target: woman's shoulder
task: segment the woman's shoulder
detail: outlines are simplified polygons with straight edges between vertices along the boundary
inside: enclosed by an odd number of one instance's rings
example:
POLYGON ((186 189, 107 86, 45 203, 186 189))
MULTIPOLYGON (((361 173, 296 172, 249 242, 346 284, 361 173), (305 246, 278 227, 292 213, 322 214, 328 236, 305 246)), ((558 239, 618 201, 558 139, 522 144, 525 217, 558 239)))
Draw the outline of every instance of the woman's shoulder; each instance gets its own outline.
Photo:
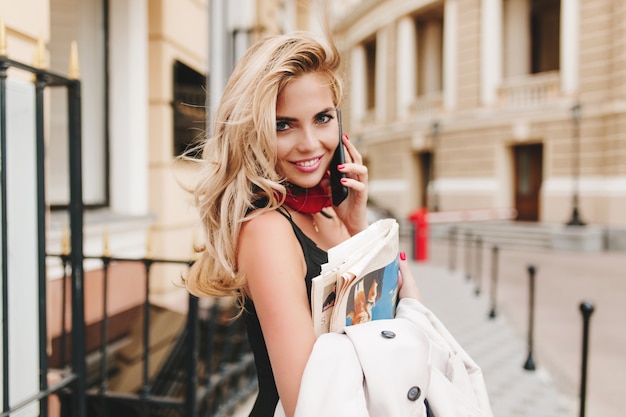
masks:
POLYGON ((246 274, 248 282, 257 281, 267 283, 274 282, 282 286, 281 276, 289 278, 293 274, 285 274, 285 271, 292 271, 303 276, 306 270, 303 253, 289 220, 283 215, 275 210, 271 210, 261 214, 247 221, 242 225, 238 241, 238 262, 240 270, 246 274))
POLYGON ((270 250, 275 247, 282 247, 285 243, 290 246, 296 239, 293 228, 287 216, 276 210, 268 210, 244 222, 241 228, 239 238, 239 246, 252 243, 256 245, 263 245, 265 250, 270 250))

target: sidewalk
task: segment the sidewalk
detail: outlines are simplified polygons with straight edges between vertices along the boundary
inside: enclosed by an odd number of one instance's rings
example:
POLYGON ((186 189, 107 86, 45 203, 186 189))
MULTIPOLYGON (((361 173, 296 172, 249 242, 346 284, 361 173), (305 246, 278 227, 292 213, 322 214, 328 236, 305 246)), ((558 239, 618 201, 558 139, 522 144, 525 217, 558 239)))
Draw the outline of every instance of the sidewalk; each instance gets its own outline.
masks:
POLYGON ((436 314, 457 340, 482 369, 490 398, 494 417, 572 417, 577 414, 571 408, 571 401, 558 392, 545 370, 525 371, 523 367, 528 355, 525 341, 513 329, 509 322, 499 314, 493 319, 488 318, 491 307, 488 299, 484 295, 476 296, 474 287, 461 272, 451 273, 440 266, 414 263, 412 269, 421 291, 424 303, 436 314))
POLYGON ((589 323, 589 347, 587 375, 586 417, 623 417, 626 406, 626 252, 576 252, 503 248, 498 251, 496 297, 497 320, 489 320, 493 252, 491 247, 484 247, 480 258, 460 244, 456 249, 456 271, 449 272, 451 253, 447 242, 430 242, 429 262, 415 263, 414 272, 423 293, 423 302, 439 315, 443 322, 483 369, 496 417, 521 416, 580 416, 579 398, 581 381, 583 319, 579 308, 581 301, 590 301, 595 307, 589 323), (529 265, 535 266, 535 298, 533 342, 533 355, 537 371, 522 370, 528 354, 529 304, 530 282, 528 270, 529 265), (475 289, 481 287, 481 296, 475 296, 475 289), (482 266, 478 280, 477 264, 482 266), (470 271, 470 281, 466 276, 466 270, 470 271))

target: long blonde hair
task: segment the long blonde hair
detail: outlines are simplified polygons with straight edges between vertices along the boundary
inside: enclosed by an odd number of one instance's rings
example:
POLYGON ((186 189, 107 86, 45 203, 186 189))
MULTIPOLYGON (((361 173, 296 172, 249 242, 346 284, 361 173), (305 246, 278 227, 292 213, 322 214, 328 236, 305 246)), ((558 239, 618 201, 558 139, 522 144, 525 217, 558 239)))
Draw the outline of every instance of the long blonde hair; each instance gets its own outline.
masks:
POLYGON ((237 242, 242 223, 269 210, 280 207, 285 195, 284 179, 276 172, 276 97, 291 80, 304 74, 319 73, 327 78, 335 106, 339 105, 342 94, 342 85, 338 74, 340 59, 337 49, 332 43, 320 40, 308 33, 298 32, 293 34, 268 37, 255 43, 238 62, 227 84, 216 112, 213 125, 214 133, 202 146, 202 170, 194 191, 194 199, 205 233, 205 245, 184 283, 191 293, 198 296, 236 296, 243 302, 246 279, 237 268, 237 242), (256 207, 262 201, 262 207, 256 207))

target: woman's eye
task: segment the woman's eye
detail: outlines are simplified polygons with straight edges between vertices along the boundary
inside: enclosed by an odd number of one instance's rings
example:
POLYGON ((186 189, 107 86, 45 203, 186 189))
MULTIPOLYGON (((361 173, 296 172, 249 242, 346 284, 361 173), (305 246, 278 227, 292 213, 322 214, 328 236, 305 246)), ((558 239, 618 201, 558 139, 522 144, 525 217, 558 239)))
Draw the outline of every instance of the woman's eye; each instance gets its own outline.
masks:
POLYGON ((279 131, 284 131, 288 129, 289 127, 289 123, 282 121, 280 121, 276 123, 276 130, 279 131))
POLYGON ((317 116, 317 123, 324 124, 330 122, 331 119, 332 121, 332 116, 331 116, 328 114, 321 114, 317 116))

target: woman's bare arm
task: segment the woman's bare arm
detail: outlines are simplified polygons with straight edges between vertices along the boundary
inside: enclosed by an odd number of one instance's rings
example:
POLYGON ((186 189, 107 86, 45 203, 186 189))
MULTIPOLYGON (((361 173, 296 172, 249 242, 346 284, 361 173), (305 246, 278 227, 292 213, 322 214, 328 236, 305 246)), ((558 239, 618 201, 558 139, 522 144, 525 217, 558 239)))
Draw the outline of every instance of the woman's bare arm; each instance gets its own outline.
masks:
POLYGON ((249 293, 254 303, 268 351, 279 395, 287 417, 294 416, 302 375, 315 342, 315 338, 305 283, 306 266, 301 247, 288 221, 278 212, 270 212, 244 224, 240 233, 238 259, 240 270, 246 274, 249 293))

